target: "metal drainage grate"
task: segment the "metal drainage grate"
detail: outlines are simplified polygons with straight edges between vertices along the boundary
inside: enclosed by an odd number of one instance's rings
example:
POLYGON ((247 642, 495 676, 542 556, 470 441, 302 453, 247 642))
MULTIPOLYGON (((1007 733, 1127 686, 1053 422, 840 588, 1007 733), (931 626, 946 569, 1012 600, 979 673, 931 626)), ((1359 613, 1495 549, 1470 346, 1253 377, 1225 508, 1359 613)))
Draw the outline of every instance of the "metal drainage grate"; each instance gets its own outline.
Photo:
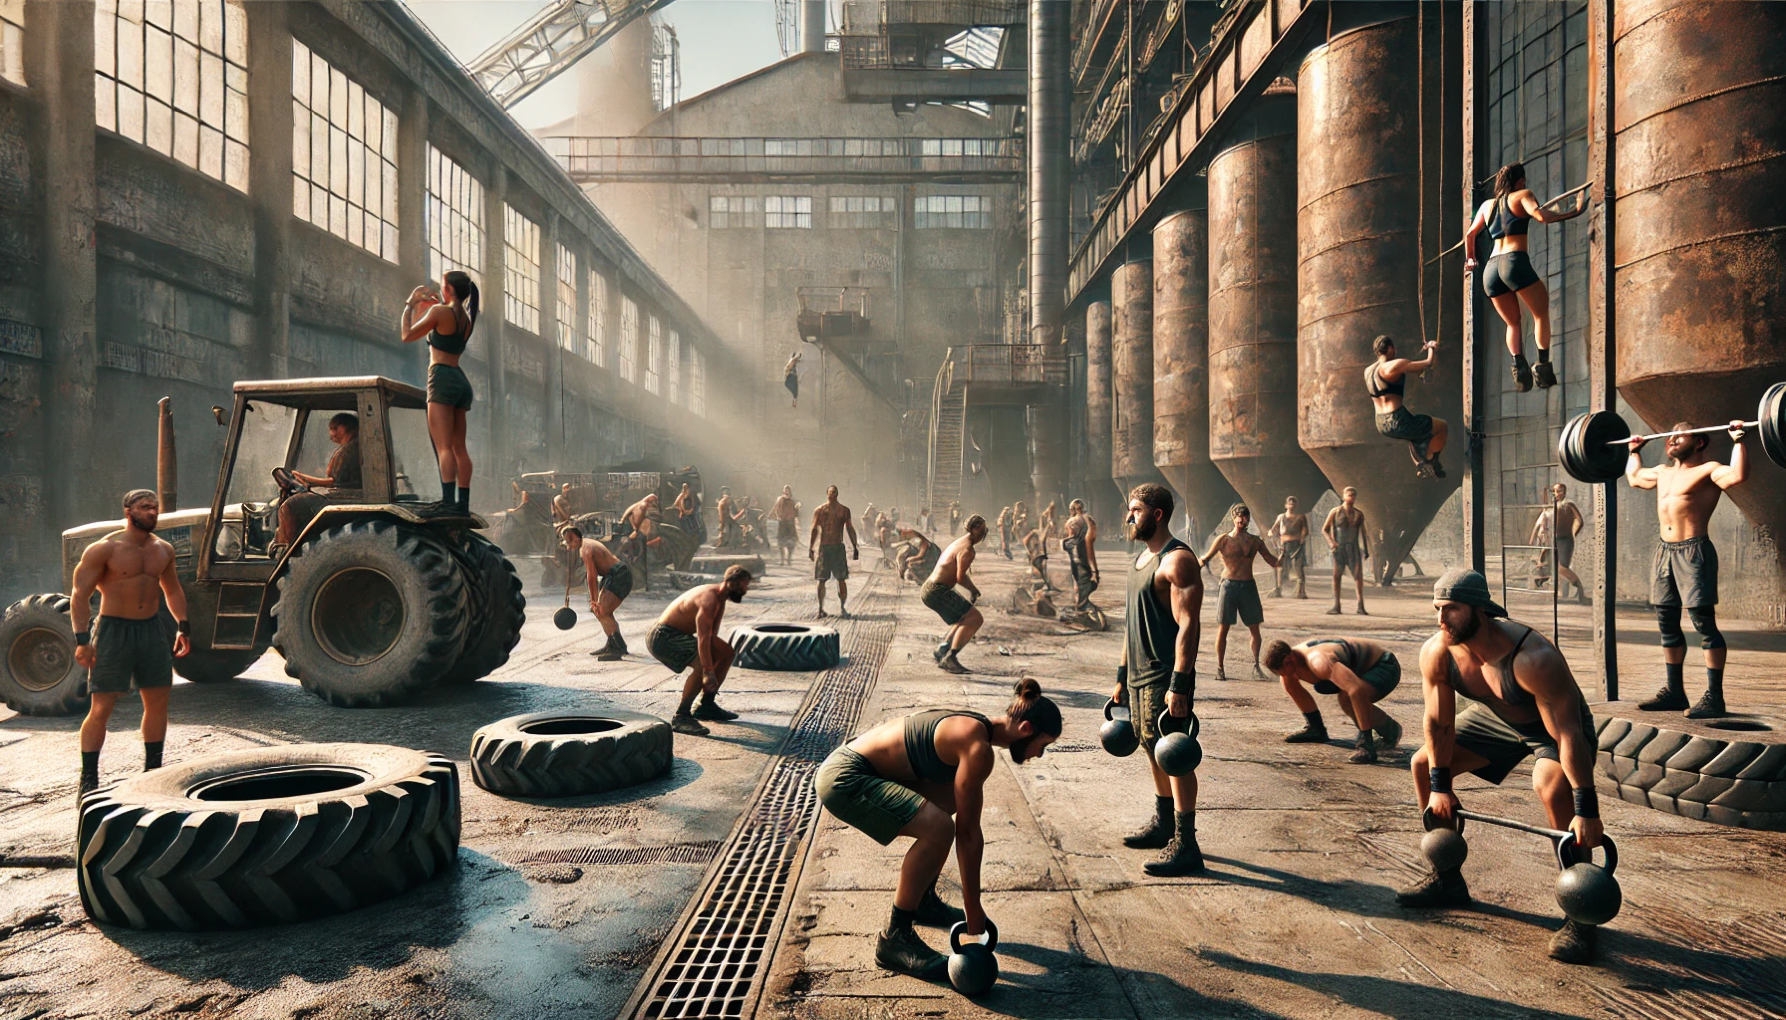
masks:
POLYGON ((847 663, 822 675, 792 724, 779 756, 730 838, 717 871, 699 893, 696 902, 635 994, 633 1016, 647 1018, 740 1017, 757 994, 774 950, 788 893, 798 877, 802 846, 817 813, 817 795, 812 780, 820 761, 849 735, 887 651, 893 632, 891 599, 878 594, 878 573, 864 602, 868 613, 889 619, 856 619, 846 638, 847 663))
POLYGON ((538 852, 522 858, 521 863, 534 864, 621 865, 670 864, 707 864, 716 856, 720 844, 716 841, 641 847, 609 847, 570 849, 538 852))

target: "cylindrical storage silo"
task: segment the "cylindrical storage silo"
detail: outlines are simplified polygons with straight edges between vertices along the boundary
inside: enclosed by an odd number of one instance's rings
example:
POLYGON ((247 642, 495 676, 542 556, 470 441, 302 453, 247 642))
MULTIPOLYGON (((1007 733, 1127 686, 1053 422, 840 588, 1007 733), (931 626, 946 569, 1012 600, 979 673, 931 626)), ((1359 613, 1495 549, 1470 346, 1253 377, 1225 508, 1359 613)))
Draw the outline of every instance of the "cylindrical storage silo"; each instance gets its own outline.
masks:
POLYGON ((1300 442, 1336 491, 1355 485, 1373 543, 1372 573, 1379 579, 1399 566, 1427 524, 1460 482, 1465 461, 1462 414, 1461 345, 1454 336, 1440 348, 1438 362, 1422 375, 1407 376, 1407 407, 1450 422, 1452 443, 1444 450, 1448 478, 1419 479, 1406 443, 1380 436, 1364 379, 1377 335, 1391 335, 1401 355, 1419 356, 1422 339, 1420 302, 1418 93, 1420 86, 1417 26, 1411 11, 1407 16, 1338 33, 1304 58, 1298 80, 1298 396, 1300 442))
POLYGON ((1273 86, 1208 167, 1208 412, 1210 459, 1265 526, 1279 513, 1287 496, 1296 496, 1304 512, 1311 512, 1328 483, 1318 467, 1302 450, 1297 440, 1296 259, 1297 225, 1295 204, 1296 172, 1295 100, 1292 88, 1273 86))
POLYGON ((1192 207, 1166 216, 1154 227, 1153 378, 1153 461, 1175 493, 1189 523, 1185 530, 1194 545, 1220 525, 1228 507, 1239 498, 1209 457, 1208 334, 1209 330, 1208 215, 1200 179, 1189 196, 1192 207))
POLYGON ((1086 356, 1086 410, 1085 433, 1087 448, 1086 480, 1092 491, 1088 497, 1093 513, 1101 522, 1111 517, 1111 512, 1118 505, 1111 467, 1112 442, 1111 429, 1111 411, 1112 395, 1111 370, 1112 315, 1110 301, 1093 301, 1087 305, 1085 318, 1086 356))
POLYGON ((1125 494, 1135 485, 1162 480, 1153 462, 1152 260, 1136 260, 1120 265, 1111 276, 1112 336, 1112 467, 1112 478, 1125 494))
MULTIPOLYGON (((1644 421, 1630 423, 1636 432, 1665 430, 1682 420, 1705 425, 1753 419, 1757 402, 1768 384, 1786 378, 1786 134, 1786 3, 1745 4, 1644 0, 1615 7, 1612 94, 1615 175, 1613 336, 1618 390, 1644 421)), ((1728 495, 1749 520, 1777 536, 1786 535, 1786 474, 1765 461, 1751 429, 1748 478, 1728 495)), ((1728 461, 1730 440, 1714 432, 1710 455, 1728 461)))
POLYGON ((1025 406, 1026 422, 1034 506, 1043 507, 1050 501, 1057 501, 1062 508, 1067 504, 1064 496, 1067 460, 1065 406, 1063 401, 1025 406))

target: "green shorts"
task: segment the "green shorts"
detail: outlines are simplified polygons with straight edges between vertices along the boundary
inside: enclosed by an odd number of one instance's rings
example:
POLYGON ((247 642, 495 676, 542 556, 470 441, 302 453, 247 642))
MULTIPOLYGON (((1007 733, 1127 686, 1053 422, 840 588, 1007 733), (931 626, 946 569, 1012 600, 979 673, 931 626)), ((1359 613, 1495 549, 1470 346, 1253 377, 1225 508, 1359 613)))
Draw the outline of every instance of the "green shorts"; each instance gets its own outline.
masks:
POLYGON ((920 597, 923 604, 938 614, 945 624, 953 626, 960 622, 973 608, 970 602, 964 598, 951 586, 938 583, 927 583, 921 588, 920 597))
POLYGON ((845 547, 841 542, 834 544, 822 544, 818 547, 814 571, 815 580, 826 581, 833 578, 840 581, 847 580, 850 572, 845 547))
POLYGON ((96 661, 88 677, 88 690, 93 693, 120 693, 148 688, 168 687, 172 685, 174 635, 159 616, 138 620, 108 616, 100 616, 93 637, 96 661))
POLYGON ((1128 685, 1126 703, 1131 713, 1131 719, 1144 745, 1151 749, 1162 735, 1157 725, 1158 717, 1165 708, 1169 685, 1167 679, 1163 677, 1140 686, 1128 685))
POLYGON ((625 562, 614 564, 603 578, 600 585, 600 591, 610 594, 621 601, 627 598, 633 588, 633 574, 631 569, 625 562))
POLYGON ((914 790, 882 777, 865 757, 846 746, 839 746, 827 757, 816 773, 815 786, 822 804, 833 816, 866 834, 884 846, 890 844, 922 808, 926 799, 914 790))
MULTIPOLYGON (((1489 783, 1499 785, 1513 769, 1528 757, 1560 761, 1557 743, 1541 721, 1526 723, 1512 723, 1501 718, 1488 705, 1459 696, 1456 700, 1461 704, 1455 715, 1454 744, 1486 758, 1489 764, 1472 772, 1489 783)), ((1595 730, 1591 713, 1584 700, 1581 704, 1581 723, 1585 738, 1592 740, 1595 730)))
POLYGON ((473 402, 473 391, 468 378, 459 366, 434 362, 429 368, 426 391, 428 403, 442 404, 461 409, 469 409, 473 402))
POLYGON ((1387 413, 1376 414, 1375 424, 1379 433, 1387 438, 1419 443, 1430 441, 1434 431, 1434 424, 1431 415, 1410 413, 1404 406, 1387 413))
POLYGON ((682 632, 666 624, 659 623, 651 630, 647 639, 647 649, 657 660, 678 675, 698 659, 698 640, 694 634, 682 632))
MULTIPOLYGON (((1386 696, 1399 686, 1402 675, 1401 665, 1392 652, 1385 651, 1379 660, 1369 668, 1358 674, 1360 678, 1373 688, 1378 699, 1386 696)), ((1312 687, 1319 694, 1338 694, 1341 689, 1330 680, 1318 680, 1312 687)))

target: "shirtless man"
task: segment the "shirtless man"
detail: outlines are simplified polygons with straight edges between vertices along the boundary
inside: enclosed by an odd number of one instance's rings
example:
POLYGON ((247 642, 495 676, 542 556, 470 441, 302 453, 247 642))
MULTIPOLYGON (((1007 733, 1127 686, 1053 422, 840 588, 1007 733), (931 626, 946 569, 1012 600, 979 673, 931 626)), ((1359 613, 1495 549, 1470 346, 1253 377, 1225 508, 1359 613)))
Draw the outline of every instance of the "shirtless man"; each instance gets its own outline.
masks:
POLYGON ((850 509, 838 501, 838 488, 833 484, 826 489, 826 501, 814 511, 809 539, 809 559, 815 563, 818 601, 818 618, 826 619, 825 600, 827 580, 835 577, 838 583, 839 615, 845 619, 851 618, 847 608, 847 580, 849 576, 849 565, 844 556, 843 539, 846 531, 852 548, 852 559, 860 560, 859 542, 850 509))
POLYGON ((1279 543, 1278 554, 1282 564, 1275 572, 1276 584, 1270 597, 1281 597, 1284 579, 1294 570, 1297 581, 1297 598, 1306 600, 1306 544, 1310 528, 1307 515, 1299 511, 1299 501, 1294 495, 1285 499, 1283 512, 1275 519, 1266 535, 1279 543))
MULTIPOLYGON (((1560 579, 1558 583, 1568 582, 1575 585, 1577 602, 1585 604, 1589 601, 1580 578, 1571 568, 1575 539, 1586 523, 1578 507, 1566 498, 1567 488, 1563 483, 1551 485, 1555 513, 1548 507, 1542 511, 1534 525, 1529 541, 1532 545, 1546 547, 1539 555, 1540 567, 1545 568, 1548 564, 1553 528, 1559 529, 1555 535, 1556 572, 1560 579), (1560 527, 1552 518, 1560 518, 1560 527)), ((1539 578, 1540 585, 1551 573, 1543 568, 1539 578)))
POLYGON ((729 548, 735 544, 734 540, 737 536, 736 530, 737 510, 735 502, 732 498, 728 487, 722 487, 716 506, 716 513, 720 529, 719 539, 714 548, 729 548))
POLYGON ((144 746, 144 771, 161 767, 174 658, 187 656, 190 647, 186 600, 177 575, 174 547, 154 535, 159 513, 158 496, 150 490, 138 489, 124 494, 124 527, 86 548, 75 571, 70 613, 74 633, 76 662, 89 670, 90 710, 80 729, 81 768, 78 794, 82 796, 99 786, 98 764, 109 720, 119 695, 135 689, 143 701, 140 735, 144 746), (177 633, 171 645, 158 616, 163 597, 176 624, 177 633), (90 632, 90 600, 97 589, 101 600, 97 636, 90 632))
POLYGON ((627 539, 638 565, 645 592, 649 590, 648 550, 650 546, 662 544, 662 538, 656 534, 655 522, 659 514, 659 497, 653 492, 633 504, 622 514, 622 521, 631 526, 634 534, 627 539))
POLYGON ((1348 485, 1343 489, 1341 505, 1333 508, 1325 519, 1322 531, 1328 542, 1333 560, 1332 586, 1333 604, 1326 615, 1340 615, 1341 579, 1347 570, 1351 571, 1355 584, 1357 600, 1355 610, 1358 615, 1368 615, 1363 598, 1363 562, 1370 557, 1368 536, 1365 529, 1365 514, 1356 507, 1357 489, 1348 485))
POLYGON ((613 613, 631 592, 633 580, 631 568, 600 542, 585 540, 581 530, 573 525, 564 527, 561 533, 564 546, 573 556, 582 559, 588 585, 590 609, 609 639, 604 646, 590 653, 602 661, 620 660, 629 651, 613 613))
POLYGON ((1262 606, 1253 572, 1254 557, 1263 557, 1274 569, 1280 562, 1263 540, 1249 531, 1250 509, 1243 504, 1236 504, 1230 511, 1232 529, 1216 538, 1199 562, 1202 567, 1220 554, 1224 564, 1218 605, 1219 621, 1216 644, 1217 680, 1225 680, 1225 648, 1230 627, 1238 620, 1249 629, 1254 676, 1264 678, 1260 663, 1262 606))
POLYGON ((1376 763, 1380 751, 1394 750, 1402 736, 1402 726, 1375 705, 1400 685, 1401 667, 1394 653, 1376 641, 1358 638, 1318 638, 1293 646, 1279 639, 1266 648, 1263 659, 1266 669, 1279 676, 1288 696, 1305 717, 1305 728, 1285 737, 1285 743, 1325 743, 1329 737, 1317 704, 1304 685, 1312 686, 1315 693, 1336 695, 1340 709, 1358 727, 1355 749, 1348 761, 1360 764, 1376 763))
POLYGON ((780 550, 783 565, 790 564, 796 541, 797 518, 799 505, 794 499, 791 492, 791 486, 784 486, 782 492, 769 511, 769 518, 775 521, 777 544, 780 550))
POLYGON ((1058 509, 1056 502, 1050 501, 1040 514, 1038 527, 1045 544, 1055 541, 1059 538, 1058 509))
POLYGON ((1175 498, 1165 486, 1145 483, 1131 491, 1125 521, 1127 539, 1145 544, 1132 565, 1127 579, 1126 624, 1123 654, 1111 699, 1128 708, 1150 763, 1157 814, 1142 830, 1123 839, 1124 846, 1136 849, 1163 849, 1162 855, 1142 867, 1149 876, 1177 876, 1205 870, 1194 826, 1198 782, 1195 772, 1182 776, 1168 776, 1153 759, 1154 747, 1162 735, 1157 724, 1163 709, 1176 719, 1192 716, 1195 691, 1195 668, 1199 645, 1203 584, 1194 550, 1169 532, 1175 498))
POLYGON ((1037 590, 1053 591, 1057 590, 1048 577, 1047 568, 1047 547, 1045 537, 1040 529, 1032 529, 1024 535, 1022 540, 1037 590))
POLYGON ((552 517, 555 524, 568 523, 573 516, 569 499, 570 485, 568 482, 562 484, 559 492, 554 495, 552 502, 552 517))
POLYGON ((697 720, 731 721, 738 715, 722 708, 714 701, 734 659, 734 648, 717 634, 728 602, 740 602, 752 583, 752 575, 741 565, 728 566, 721 582, 698 586, 683 593, 665 609, 647 638, 647 647, 653 657, 677 674, 692 666, 683 688, 679 706, 670 723, 674 733, 703 736, 711 732, 697 720), (698 708, 692 707, 697 693, 703 696, 698 708))
POLYGON ((976 514, 967 519, 963 535, 951 542, 919 591, 921 602, 939 616, 949 629, 933 654, 939 667, 948 672, 959 674, 970 672, 958 662, 958 654, 983 624, 983 615, 954 589, 958 584, 971 593, 974 603, 980 599, 981 592, 970 576, 970 568, 976 555, 974 547, 986 537, 988 529, 983 517, 976 514))
POLYGON ((1020 535, 1030 529, 1029 512, 1023 501, 1019 500, 1013 504, 1013 532, 1020 535))
POLYGON ((937 559, 937 546, 920 530, 900 527, 897 534, 906 542, 895 558, 897 574, 901 580, 909 580, 918 583, 933 570, 937 559))
POLYGON ((1008 560, 1012 558, 1011 549, 1011 540, 1014 515, 1012 507, 1006 506, 1001 511, 997 519, 1001 535, 1001 551, 1008 560))
POLYGON ((1096 521, 1088 514, 1083 500, 1073 499, 1069 506, 1070 515, 1065 524, 1061 545, 1066 556, 1074 583, 1076 606, 1083 612, 1089 605, 1090 596, 1098 589, 1100 577, 1095 548, 1098 533, 1096 521))
POLYGON ((1656 489, 1661 542, 1653 559, 1650 601, 1658 619, 1667 680, 1655 697, 1638 705, 1648 711, 1687 709, 1687 718, 1710 718, 1726 715, 1722 686, 1727 647, 1716 622, 1718 557, 1709 535, 1709 522, 1723 492, 1744 482, 1747 474, 1747 454, 1742 442, 1745 432, 1741 420, 1730 422, 1727 430, 1734 444, 1729 465, 1707 458, 1708 434, 1686 434, 1691 423, 1677 423, 1666 441, 1667 462, 1650 469, 1643 467, 1639 453, 1645 440, 1632 438, 1625 475, 1632 489, 1656 489), (1679 623, 1683 606, 1700 636, 1708 677, 1706 693, 1688 710, 1684 689, 1685 636, 1679 623))
MULTIPOLYGON (((1447 572, 1433 587, 1439 629, 1421 648, 1420 665, 1425 697, 1425 744, 1411 759, 1417 803, 1448 824, 1461 804, 1452 789, 1453 773, 1469 772, 1496 786, 1518 765, 1535 754, 1531 781, 1553 829, 1572 831, 1583 853, 1601 844, 1602 831, 1594 780, 1596 746, 1592 715, 1565 659, 1550 639, 1528 627, 1505 619, 1505 611, 1492 600, 1484 576, 1458 567, 1447 572)), ((1433 874, 1396 895, 1403 907, 1467 906, 1471 896, 1459 869, 1433 874)), ((1550 942, 1550 956, 1564 962, 1585 963, 1593 957, 1597 928, 1567 920, 1550 942)))

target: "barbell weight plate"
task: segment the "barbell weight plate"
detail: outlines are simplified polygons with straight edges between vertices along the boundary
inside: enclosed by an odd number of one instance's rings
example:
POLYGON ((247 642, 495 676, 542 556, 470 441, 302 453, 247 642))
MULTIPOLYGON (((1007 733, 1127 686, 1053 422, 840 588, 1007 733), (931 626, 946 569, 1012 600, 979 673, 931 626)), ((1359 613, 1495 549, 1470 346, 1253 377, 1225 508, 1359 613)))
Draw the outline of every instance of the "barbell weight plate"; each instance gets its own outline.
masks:
POLYGON ((1617 442, 1631 436, 1628 424, 1613 410, 1601 410, 1579 416, 1571 421, 1559 438, 1559 460, 1567 474, 1579 481, 1590 484, 1612 482, 1622 476, 1629 451, 1617 442))
POLYGON ((1786 468, 1786 382, 1776 382, 1767 388, 1760 402, 1757 415, 1761 444, 1766 457, 1779 467, 1786 468))
POLYGON ((1586 413, 1569 418, 1558 437, 1557 450, 1559 464, 1566 475, 1579 481, 1581 474, 1586 468, 1581 464, 1575 437, 1586 417, 1586 413))

